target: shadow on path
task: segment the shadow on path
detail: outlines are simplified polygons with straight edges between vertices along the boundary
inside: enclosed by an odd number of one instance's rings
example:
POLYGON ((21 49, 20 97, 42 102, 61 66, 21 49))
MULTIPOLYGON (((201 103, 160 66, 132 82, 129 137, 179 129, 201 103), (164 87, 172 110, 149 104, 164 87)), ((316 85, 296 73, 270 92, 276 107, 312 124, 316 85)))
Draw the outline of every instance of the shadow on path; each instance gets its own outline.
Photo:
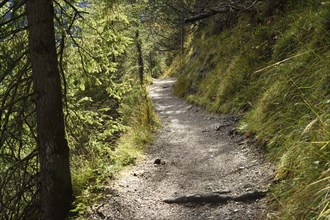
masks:
POLYGON ((149 148, 144 160, 116 181, 112 187, 115 192, 111 194, 109 199, 98 207, 93 219, 109 219, 128 220, 132 219, 157 220, 204 220, 208 219, 227 220, 266 219, 265 209, 266 205, 265 199, 257 199, 247 202, 231 200, 223 204, 214 205, 204 201, 196 204, 185 203, 181 205, 164 203, 164 200, 182 195, 199 194, 207 194, 215 192, 229 192, 233 197, 244 194, 250 194, 257 190, 264 191, 268 188, 268 181, 273 174, 273 169, 263 156, 252 149, 238 136, 230 137, 229 133, 235 126, 236 117, 231 115, 215 115, 206 112, 199 107, 192 105, 173 95, 172 87, 176 78, 156 80, 150 90, 150 96, 155 106, 156 111, 163 124, 163 128, 159 131, 157 140, 149 148), (161 164, 154 164, 155 159, 160 159, 161 164))

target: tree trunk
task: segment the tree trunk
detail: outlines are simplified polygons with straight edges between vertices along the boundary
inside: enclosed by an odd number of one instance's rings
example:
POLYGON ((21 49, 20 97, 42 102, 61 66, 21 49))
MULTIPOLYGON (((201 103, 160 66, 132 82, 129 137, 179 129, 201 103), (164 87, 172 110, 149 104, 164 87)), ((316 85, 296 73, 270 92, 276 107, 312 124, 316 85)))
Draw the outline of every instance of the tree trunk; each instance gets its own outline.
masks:
POLYGON ((138 56, 138 66, 139 72, 140 84, 143 85, 144 83, 144 66, 142 50, 141 41, 139 37, 139 31, 136 31, 136 44, 138 56))
POLYGON ((27 0, 26 5, 29 34, 29 45, 36 105, 37 119, 37 130, 38 144, 40 159, 40 176, 41 186, 40 190, 42 211, 45 219, 54 220, 65 219, 70 209, 73 196, 69 160, 69 150, 65 134, 64 119, 62 105, 61 85, 56 50, 54 24, 53 18, 54 10, 51 0, 27 0))
MULTIPOLYGON (((181 42, 181 54, 183 58, 184 52, 184 41, 185 37, 184 26, 184 16, 182 12, 181 17, 181 34, 180 39, 181 37, 180 41, 181 40, 180 44, 181 42)), ((181 59, 182 61, 182 58, 181 59)))

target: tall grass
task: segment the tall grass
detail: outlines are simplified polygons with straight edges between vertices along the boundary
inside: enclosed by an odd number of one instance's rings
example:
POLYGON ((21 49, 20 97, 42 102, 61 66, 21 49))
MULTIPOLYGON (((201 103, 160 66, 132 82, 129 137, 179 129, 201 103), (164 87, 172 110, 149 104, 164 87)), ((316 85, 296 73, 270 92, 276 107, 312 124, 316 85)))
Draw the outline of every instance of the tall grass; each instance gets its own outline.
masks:
POLYGON ((178 81, 175 87, 176 93, 192 102, 202 106, 213 112, 224 112, 245 113, 240 125, 240 131, 255 134, 260 142, 265 143, 271 159, 277 166, 277 171, 271 197, 278 210, 280 219, 330 219, 330 213, 330 101, 330 13, 329 6, 321 1, 302 1, 298 4, 294 1, 287 1, 282 9, 273 9, 274 13, 270 16, 264 16, 262 5, 260 12, 253 17, 242 14, 236 26, 226 29, 219 34, 211 34, 214 28, 214 23, 210 22, 195 35, 190 45, 190 53, 181 59, 185 60, 184 65, 175 64, 175 72, 171 73, 178 75, 178 81))

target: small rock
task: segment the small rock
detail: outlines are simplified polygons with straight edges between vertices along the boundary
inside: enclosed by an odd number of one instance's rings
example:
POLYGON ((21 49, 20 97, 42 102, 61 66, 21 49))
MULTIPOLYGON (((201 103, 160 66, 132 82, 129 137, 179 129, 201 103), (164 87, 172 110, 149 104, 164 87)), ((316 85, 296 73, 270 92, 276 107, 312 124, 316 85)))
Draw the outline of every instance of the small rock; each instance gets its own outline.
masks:
POLYGON ((154 162, 154 164, 160 165, 161 163, 161 159, 157 158, 154 162))
POLYGON ((236 213, 240 210, 237 209, 234 209, 233 212, 236 213))
POLYGON ((133 176, 137 177, 142 176, 144 176, 145 171, 143 170, 139 170, 135 172, 134 171, 133 176))

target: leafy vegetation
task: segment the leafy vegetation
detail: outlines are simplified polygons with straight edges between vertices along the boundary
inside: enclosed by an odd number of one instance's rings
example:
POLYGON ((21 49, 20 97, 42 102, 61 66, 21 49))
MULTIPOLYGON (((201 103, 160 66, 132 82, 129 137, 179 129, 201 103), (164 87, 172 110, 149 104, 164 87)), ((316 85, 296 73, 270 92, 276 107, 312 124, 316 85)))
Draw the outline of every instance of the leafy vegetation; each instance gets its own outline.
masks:
POLYGON ((330 97, 329 50, 330 46, 329 19, 329 5, 321 1, 283 1, 274 4, 258 3, 258 11, 243 11, 239 18, 229 23, 226 16, 218 15, 209 20, 200 22, 197 27, 190 27, 197 30, 187 37, 186 54, 179 55, 166 74, 179 76, 179 80, 175 86, 176 93, 191 102, 202 106, 213 112, 239 113, 244 115, 240 125, 240 131, 256 135, 259 142, 266 144, 270 157, 277 165, 277 172, 271 198, 280 212, 279 219, 328 219, 330 215, 329 179, 330 163, 330 124, 329 103, 330 97))
MULTIPOLYGON (((81 2, 55 1, 55 35, 63 93, 64 113, 66 125, 67 139, 70 147, 73 190, 76 197, 74 212, 78 214, 86 213, 98 197, 111 177, 124 167, 135 163, 142 154, 146 146, 152 139, 152 134, 158 125, 154 112, 146 91, 146 85, 138 84, 137 52, 135 46, 135 32, 137 28, 139 10, 143 10, 144 3, 128 4, 116 1, 87 1, 81 2)), ((1 23, 0 42, 1 71, 0 80, 1 118, 0 131, 0 219, 40 219, 40 171, 36 131, 36 113, 34 104, 35 98, 33 87, 30 58, 28 51, 28 33, 26 29, 26 19, 23 5, 25 1, 3 1, 0 5, 1 23), (14 16, 21 14, 18 18, 14 16)), ((146 66, 144 74, 147 82, 151 80, 151 75, 158 76, 161 70, 163 57, 151 48, 147 60, 153 63, 146 66)), ((141 39, 147 35, 147 29, 140 26, 141 39)), ((151 43, 143 45, 143 50, 152 47, 151 43)))
POLYGON ((99 199, 103 199, 104 193, 112 177, 124 168, 128 166, 133 165, 142 157, 147 145, 153 140, 153 133, 158 126, 157 120, 153 112, 153 107, 150 102, 149 98, 145 99, 146 91, 140 88, 135 88, 130 93, 123 97, 123 101, 118 110, 122 116, 119 123, 123 128, 123 132, 115 143, 104 141, 101 133, 97 133, 96 140, 90 139, 90 147, 94 150, 88 149, 88 154, 84 153, 74 155, 72 160, 73 182, 75 193, 78 196, 76 200, 76 207, 73 211, 83 218, 84 214, 92 212, 91 208, 99 199))
MULTIPOLYGON (((277 165, 277 173, 272 191, 272 199, 280 219, 330 219, 329 177, 330 173, 330 76, 329 72, 330 62, 330 11, 328 2, 319 0, 239 1, 164 1, 124 0, 99 1, 93 0, 79 1, 53 0, 55 39, 63 99, 66 136, 70 149, 72 184, 76 197, 73 215, 84 216, 98 199, 112 176, 120 170, 135 163, 143 154, 146 144, 152 142, 152 133, 158 125, 145 86, 151 81, 151 77, 159 77, 167 67, 166 75, 175 75, 179 77, 174 89, 178 95, 213 112, 222 112, 243 114, 239 130, 256 136, 259 142, 267 147, 270 157, 277 165)), ((40 219, 42 193, 39 186, 44 182, 40 177, 40 138, 37 134, 37 101, 40 95, 36 91, 31 62, 34 58, 31 54, 27 17, 26 0, 2 0, 0 6, 0 217, 6 219, 40 219)))

